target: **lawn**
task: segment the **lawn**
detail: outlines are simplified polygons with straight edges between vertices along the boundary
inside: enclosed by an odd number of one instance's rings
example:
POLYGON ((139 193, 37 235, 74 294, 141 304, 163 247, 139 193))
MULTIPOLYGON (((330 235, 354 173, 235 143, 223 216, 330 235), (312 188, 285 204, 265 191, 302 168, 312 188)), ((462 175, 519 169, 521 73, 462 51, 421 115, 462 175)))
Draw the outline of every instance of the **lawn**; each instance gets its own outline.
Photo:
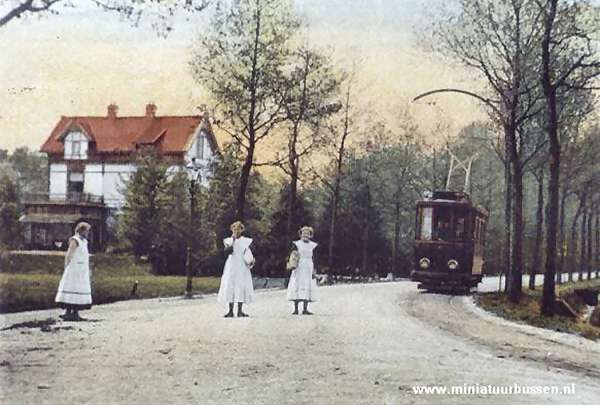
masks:
MULTIPOLYGON (((476 300, 479 305, 485 309, 498 315, 508 319, 526 323, 538 327, 545 328, 568 333, 577 334, 593 340, 600 340, 600 327, 595 327, 581 319, 573 319, 562 316, 545 317, 541 316, 541 310, 540 303, 542 291, 541 285, 534 292, 528 289, 524 289, 522 298, 518 304, 509 302, 506 294, 499 292, 486 293, 476 296, 476 300)), ((573 290, 576 288, 595 287, 600 287, 600 279, 594 279, 578 282, 567 283, 557 286, 557 294, 562 297, 570 297, 573 290)), ((571 303, 569 298, 566 300, 571 303)))
MULTIPOLYGON (((0 276, 0 312, 13 312, 52 308, 56 307, 54 299, 63 268, 64 256, 12 255, 9 259, 3 258, 0 276)), ((98 254, 91 258, 93 277, 92 287, 94 305, 129 299, 134 283, 138 282, 136 294, 133 298, 151 298, 183 295, 187 279, 182 276, 157 276, 150 274, 149 264, 135 260, 132 256, 98 254)), ((217 292, 219 285, 219 279, 215 277, 194 277, 193 282, 193 293, 208 293, 217 292)))

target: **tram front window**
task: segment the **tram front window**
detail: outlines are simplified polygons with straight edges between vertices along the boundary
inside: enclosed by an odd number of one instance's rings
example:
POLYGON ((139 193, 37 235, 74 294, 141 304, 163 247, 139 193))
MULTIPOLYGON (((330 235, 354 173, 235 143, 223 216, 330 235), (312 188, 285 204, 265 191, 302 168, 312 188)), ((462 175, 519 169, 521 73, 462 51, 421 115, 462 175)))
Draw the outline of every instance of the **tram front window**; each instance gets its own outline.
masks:
POLYGON ((444 207, 437 207, 435 211, 434 234, 437 240, 445 241, 449 241, 454 239, 452 234, 451 227, 451 211, 444 207))
POLYGON ((445 207, 440 207, 435 209, 434 234, 439 241, 460 241, 464 240, 465 232, 465 217, 464 213, 445 207))
POLYGON ((459 240, 460 241, 464 240, 465 236, 465 217, 463 214, 459 213, 455 213, 454 220, 454 236, 455 240, 459 240))
POLYGON ((466 213, 458 211, 449 207, 423 207, 419 212, 419 240, 432 240, 452 242, 457 241, 463 241, 465 238, 465 219, 466 213))
POLYGON ((421 225, 420 234, 420 240, 431 240, 432 238, 433 212, 433 208, 429 207, 426 207, 421 210, 420 225, 421 225))

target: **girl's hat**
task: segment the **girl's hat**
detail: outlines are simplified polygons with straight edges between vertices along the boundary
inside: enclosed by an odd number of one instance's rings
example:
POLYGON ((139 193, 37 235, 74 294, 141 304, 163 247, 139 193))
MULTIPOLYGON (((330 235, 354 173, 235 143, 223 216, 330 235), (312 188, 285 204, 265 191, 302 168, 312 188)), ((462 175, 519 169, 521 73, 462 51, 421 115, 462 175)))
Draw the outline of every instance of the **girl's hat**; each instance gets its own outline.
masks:
POLYGON ((82 231, 91 229, 91 225, 89 223, 85 222, 80 222, 76 225, 75 230, 75 232, 78 233, 82 232, 82 231))
POLYGON ((308 226, 304 226, 300 228, 298 232, 301 237, 303 235, 301 234, 305 231, 307 231, 311 238, 314 234, 314 230, 312 227, 308 226))
POLYGON ((242 231, 246 230, 245 229, 245 225, 240 221, 236 221, 230 225, 230 230, 232 231, 237 228, 238 228, 242 231))

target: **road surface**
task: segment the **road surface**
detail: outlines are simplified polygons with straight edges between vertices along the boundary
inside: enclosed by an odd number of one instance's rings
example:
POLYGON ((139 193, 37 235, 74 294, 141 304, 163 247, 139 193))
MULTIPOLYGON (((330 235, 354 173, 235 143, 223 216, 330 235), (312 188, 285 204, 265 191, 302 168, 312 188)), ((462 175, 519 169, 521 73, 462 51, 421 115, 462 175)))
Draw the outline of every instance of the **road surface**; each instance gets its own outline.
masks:
MULTIPOLYGON (((580 338, 513 324, 490 315, 475 307, 470 297, 452 297, 417 292, 415 282, 401 281, 392 283, 342 285, 320 288, 321 302, 313 304, 314 316, 294 316, 283 291, 258 292, 256 302, 246 308, 251 318, 225 319, 214 295, 188 301, 180 298, 123 302, 95 307, 84 314, 90 321, 75 323, 55 322, 59 310, 3 315, 0 320, 3 327, 14 327, 0 332, 0 404, 338 404, 597 404, 600 397, 600 344, 580 338), (505 395, 484 395, 481 386, 515 386, 574 388, 575 394, 505 395), (480 390, 478 395, 415 394, 419 386, 467 387, 480 390), (17 327, 22 321, 50 321, 17 327)), ((493 279, 483 286, 493 288, 493 279)))

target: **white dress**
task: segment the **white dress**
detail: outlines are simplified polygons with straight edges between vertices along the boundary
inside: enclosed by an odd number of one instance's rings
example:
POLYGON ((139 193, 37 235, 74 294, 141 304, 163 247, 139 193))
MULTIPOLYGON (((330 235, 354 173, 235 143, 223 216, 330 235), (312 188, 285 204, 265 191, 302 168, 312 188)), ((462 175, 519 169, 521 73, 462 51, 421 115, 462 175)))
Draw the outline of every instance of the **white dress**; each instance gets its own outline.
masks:
POLYGON ((75 239, 78 245, 73 255, 71 260, 65 269, 59 284, 57 293, 55 298, 55 302, 77 307, 78 306, 87 308, 91 307, 92 301, 88 246, 87 239, 75 234, 72 238, 75 239))
POLYGON ((290 276, 290 280, 288 285, 287 296, 288 300, 300 300, 317 301, 316 281, 313 278, 314 267, 313 262, 313 250, 318 244, 312 241, 305 242, 301 240, 293 242, 297 248, 300 257, 297 268, 293 270, 290 276))
POLYGON ((233 244, 233 251, 228 257, 225 263, 218 296, 218 302, 223 304, 236 303, 250 303, 254 301, 254 294, 252 276, 249 268, 244 259, 244 254, 251 257, 251 252, 249 247, 252 242, 252 238, 243 237, 237 238, 233 243, 233 238, 230 237, 223 240, 225 246, 228 247, 233 244))

